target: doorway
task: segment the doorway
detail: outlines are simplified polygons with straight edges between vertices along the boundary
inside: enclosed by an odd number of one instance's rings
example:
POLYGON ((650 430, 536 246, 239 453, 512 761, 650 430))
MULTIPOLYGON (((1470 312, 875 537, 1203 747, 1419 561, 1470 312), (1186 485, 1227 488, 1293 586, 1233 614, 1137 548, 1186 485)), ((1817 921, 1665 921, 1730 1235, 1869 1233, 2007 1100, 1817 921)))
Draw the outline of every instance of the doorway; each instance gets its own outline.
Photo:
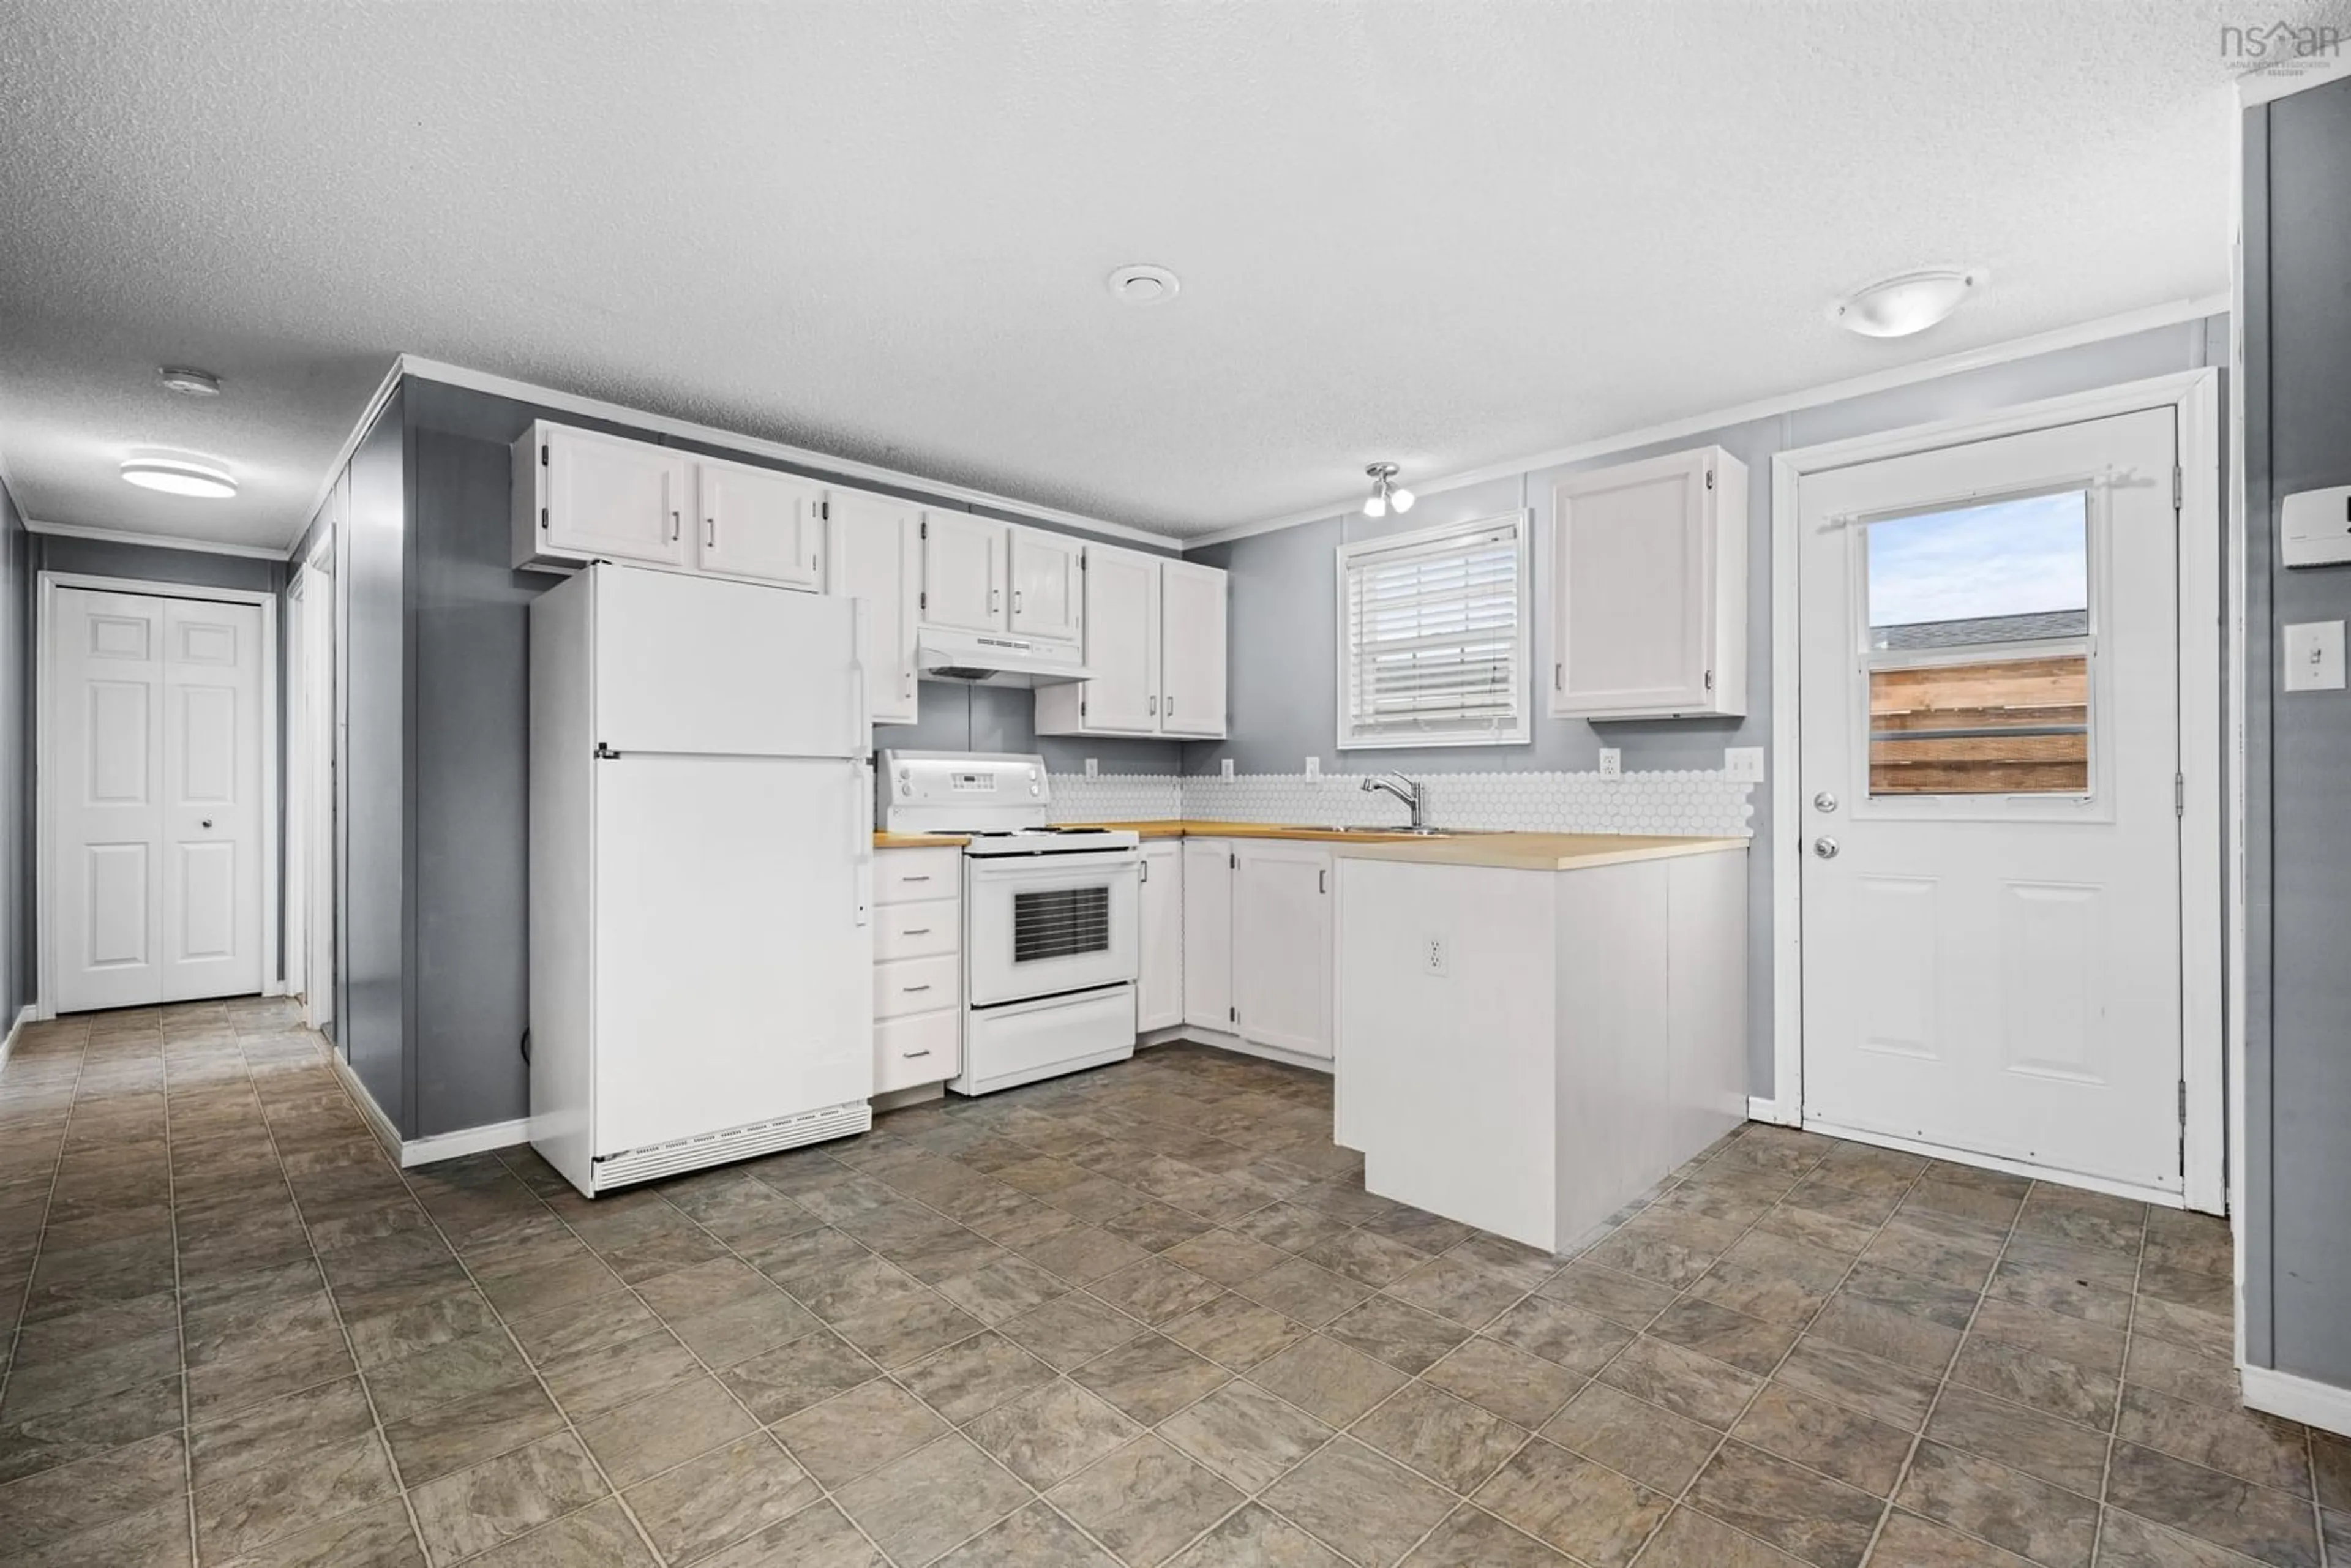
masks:
POLYGON ((43 1015, 245 995, 279 989, 275 607, 273 596, 42 572, 39 582, 37 784, 40 843, 39 1009, 43 1015))
POLYGON ((1838 462, 1816 455, 1793 483, 1792 530, 1780 566, 1792 580, 1793 746, 1782 752, 1782 848, 1797 858, 1795 973, 1801 1122, 1820 1130, 2167 1201, 2218 1207, 2218 813, 2188 814, 2192 774, 2201 804, 2218 768, 2217 642, 2199 633, 2219 613, 2214 538, 2186 549, 2182 409, 2160 403, 2064 413, 1975 435, 1959 429, 1838 462))

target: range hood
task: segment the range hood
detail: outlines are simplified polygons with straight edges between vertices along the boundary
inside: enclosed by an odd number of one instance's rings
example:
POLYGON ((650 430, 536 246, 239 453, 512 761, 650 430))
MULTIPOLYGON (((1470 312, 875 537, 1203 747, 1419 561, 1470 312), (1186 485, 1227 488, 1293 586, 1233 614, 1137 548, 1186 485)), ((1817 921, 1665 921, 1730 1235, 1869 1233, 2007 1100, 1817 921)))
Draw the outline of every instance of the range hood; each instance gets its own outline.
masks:
POLYGON ((1024 688, 1085 680, 1092 676, 1076 644, 995 633, 923 628, 918 632, 917 667, 921 678, 1024 688))

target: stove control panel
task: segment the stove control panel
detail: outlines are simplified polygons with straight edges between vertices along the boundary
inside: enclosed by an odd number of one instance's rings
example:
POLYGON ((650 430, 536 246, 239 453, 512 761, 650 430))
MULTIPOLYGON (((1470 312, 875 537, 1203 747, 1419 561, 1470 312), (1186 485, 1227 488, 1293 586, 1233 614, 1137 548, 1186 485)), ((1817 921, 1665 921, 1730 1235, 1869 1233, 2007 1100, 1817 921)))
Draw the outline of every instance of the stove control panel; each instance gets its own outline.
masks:
POLYGON ((1045 825, 1051 796, 1048 772, 1042 756, 1031 754, 980 754, 884 750, 876 772, 882 783, 882 813, 885 826, 895 831, 958 832, 999 831, 1045 825))

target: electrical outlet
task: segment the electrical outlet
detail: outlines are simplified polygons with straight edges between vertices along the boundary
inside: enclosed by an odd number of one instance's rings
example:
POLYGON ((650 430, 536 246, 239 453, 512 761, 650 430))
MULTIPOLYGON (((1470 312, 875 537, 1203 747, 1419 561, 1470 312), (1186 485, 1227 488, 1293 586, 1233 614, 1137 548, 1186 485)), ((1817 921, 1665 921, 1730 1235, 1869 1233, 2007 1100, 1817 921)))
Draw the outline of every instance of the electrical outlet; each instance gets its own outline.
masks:
POLYGON ((1724 769, 1726 780, 1735 782, 1761 783, 1764 778, 1764 748, 1758 747, 1726 747, 1724 754, 1724 769))
POLYGON ((1083 770, 1084 777, 1090 779, 1097 779, 1099 775, 1098 758, 1089 757, 1084 758, 1083 770))
POLYGON ((1304 776, 1310 780, 1317 780, 1322 777, 1321 759, 1315 756, 1309 756, 1304 758, 1304 776))
POLYGON ((1447 973, 1447 942, 1443 935, 1430 935, 1424 939, 1422 959, 1422 967, 1425 973, 1431 976, 1441 977, 1447 973))
POLYGON ((1220 775, 1221 779, 1228 782, 1233 781, 1236 776, 1235 760, 1229 758, 1221 759, 1220 775))
POLYGON ((1616 779, 1622 777, 1622 753, 1619 747, 1601 747, 1598 754, 1598 773, 1603 779, 1616 779))

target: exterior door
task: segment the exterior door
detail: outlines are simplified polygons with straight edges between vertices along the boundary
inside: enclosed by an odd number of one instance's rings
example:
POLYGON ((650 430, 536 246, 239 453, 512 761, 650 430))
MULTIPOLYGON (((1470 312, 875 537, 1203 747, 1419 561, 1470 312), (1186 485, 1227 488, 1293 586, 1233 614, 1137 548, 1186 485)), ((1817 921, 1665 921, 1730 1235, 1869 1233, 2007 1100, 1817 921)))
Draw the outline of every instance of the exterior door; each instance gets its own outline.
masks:
POLYGON ((1010 630, 1021 635, 1077 642, 1082 630, 1082 546, 1075 539, 1039 530, 1014 528, 1009 538, 1010 630))
POLYGON ((1161 564, 1161 729, 1167 733, 1221 737, 1226 731, 1227 614, 1225 572, 1169 560, 1161 564))
POLYGON ((547 429, 544 460, 548 467, 547 547, 550 552, 587 559, 609 559, 673 565, 684 565, 690 550, 684 539, 685 517, 693 505, 689 458, 669 448, 560 426, 547 429))
POLYGON ((1803 1093, 1806 1124, 1895 1137, 2148 1188, 2180 1189, 2181 982, 2178 562, 2175 415, 2168 408, 2088 421, 1805 476, 1800 493, 1803 1093))
POLYGON ((52 942, 57 1010, 63 1012, 256 993, 262 983, 261 621, 259 607, 77 589, 56 590, 47 669, 51 730, 41 772, 49 799, 52 942))
POLYGON ((916 603, 920 581, 918 512, 903 502, 852 492, 834 492, 830 497, 827 555, 830 594, 865 601, 863 658, 872 724, 912 724, 917 719, 916 603))
POLYGON ((821 584, 821 554, 826 491, 822 486, 800 477, 752 465, 705 460, 695 465, 698 506, 697 563, 704 571, 751 579, 809 591, 816 591, 821 584))
POLYGON ((1094 676, 1085 685, 1085 729, 1153 734, 1158 729, 1159 634, 1159 562, 1152 557, 1116 549, 1088 547, 1085 557, 1084 587, 1087 620, 1086 661, 1094 676))
POLYGON ((1247 1040, 1318 1057, 1332 1057, 1331 996, 1332 963, 1329 854, 1317 848, 1291 843, 1248 841, 1237 844, 1232 899, 1233 991, 1238 1031, 1247 1040))
POLYGON ((1004 580, 1009 525, 964 514, 932 511, 925 514, 921 620, 927 625, 983 632, 1005 630, 1004 580))

